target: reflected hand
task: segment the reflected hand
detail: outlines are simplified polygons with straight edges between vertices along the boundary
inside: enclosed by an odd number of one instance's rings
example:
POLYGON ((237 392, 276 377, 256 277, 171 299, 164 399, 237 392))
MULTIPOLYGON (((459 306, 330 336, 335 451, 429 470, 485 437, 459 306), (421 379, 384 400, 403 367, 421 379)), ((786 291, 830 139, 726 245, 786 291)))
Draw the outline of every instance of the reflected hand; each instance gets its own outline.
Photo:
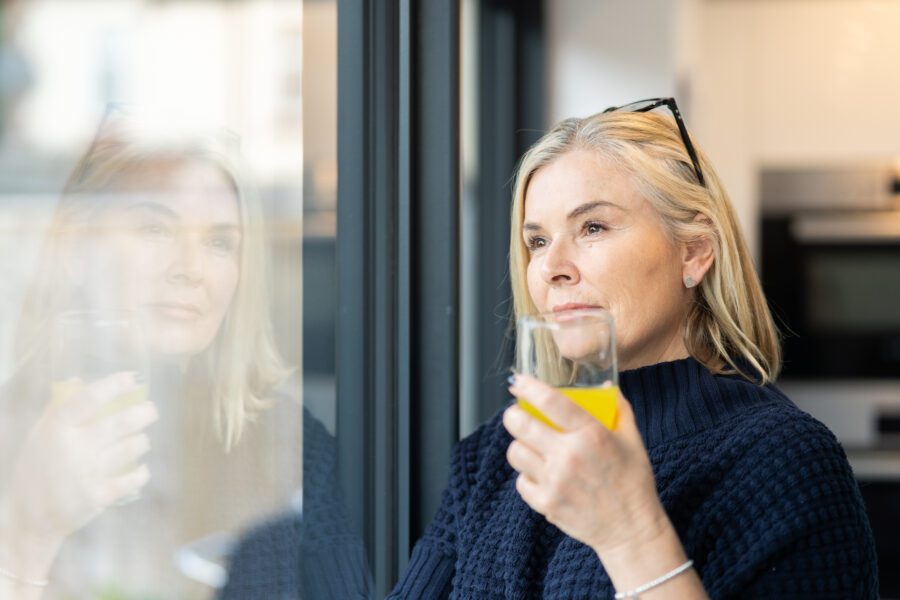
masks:
POLYGON ((509 390, 513 395, 527 400, 563 430, 558 432, 529 415, 516 404, 508 408, 503 415, 504 426, 514 438, 507 451, 507 459, 518 474, 516 489, 527 504, 568 535, 590 546, 600 555, 628 544, 651 543, 671 526, 658 497, 651 465, 629 403, 619 393, 617 426, 612 432, 557 390, 532 377, 518 374, 509 390))
POLYGON ((155 406, 146 400, 110 413, 103 411, 115 399, 139 388, 132 373, 119 373, 94 382, 84 387, 70 399, 50 403, 30 433, 18 457, 14 473, 4 499, 5 508, 14 516, 12 523, 24 535, 50 541, 59 541, 86 524, 115 502, 137 493, 149 480, 149 471, 146 465, 134 466, 150 448, 149 439, 143 431, 159 418, 155 406))

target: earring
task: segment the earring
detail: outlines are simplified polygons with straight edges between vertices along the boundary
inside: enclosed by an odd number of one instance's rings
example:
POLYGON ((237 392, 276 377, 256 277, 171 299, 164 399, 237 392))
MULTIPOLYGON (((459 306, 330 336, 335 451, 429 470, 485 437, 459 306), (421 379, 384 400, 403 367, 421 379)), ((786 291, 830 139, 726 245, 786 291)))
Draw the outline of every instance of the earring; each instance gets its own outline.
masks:
POLYGON ((695 287, 696 283, 692 277, 688 276, 684 278, 684 283, 685 287, 689 289, 695 287))

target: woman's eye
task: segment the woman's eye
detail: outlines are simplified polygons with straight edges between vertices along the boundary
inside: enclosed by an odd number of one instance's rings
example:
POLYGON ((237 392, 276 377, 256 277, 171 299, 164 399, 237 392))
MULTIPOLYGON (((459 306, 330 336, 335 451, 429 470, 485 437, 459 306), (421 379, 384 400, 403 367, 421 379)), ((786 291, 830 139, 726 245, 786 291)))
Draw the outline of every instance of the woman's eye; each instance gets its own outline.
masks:
POLYGON ((545 238, 541 237, 532 237, 527 240, 527 246, 530 251, 538 250, 546 246, 547 242, 545 238))
POLYGON ((597 222, 589 222, 584 225, 585 232, 589 235, 593 235, 599 233, 604 230, 603 225, 597 222))
POLYGON ((223 253, 233 253, 235 250, 237 245, 235 241, 228 237, 217 236, 210 239, 209 244, 212 248, 223 253))
POLYGON ((165 225, 158 223, 144 223, 139 228, 140 233, 146 237, 153 238, 164 238, 169 236, 169 230, 165 225))

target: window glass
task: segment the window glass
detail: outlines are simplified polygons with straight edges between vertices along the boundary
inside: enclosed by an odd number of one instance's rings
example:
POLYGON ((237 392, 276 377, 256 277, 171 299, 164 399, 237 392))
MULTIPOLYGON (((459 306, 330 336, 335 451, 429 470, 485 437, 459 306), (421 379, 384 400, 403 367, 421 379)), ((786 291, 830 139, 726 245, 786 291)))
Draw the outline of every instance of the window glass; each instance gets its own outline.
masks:
POLYGON ((325 458, 322 481, 330 481, 334 427, 333 300, 336 182, 336 2, 306 0, 118 0, 8 0, 0 4, 0 382, 0 597, 28 598, 46 581, 45 597, 133 598, 300 597, 301 526, 313 495, 304 483, 304 443, 325 458), (303 289, 310 276, 316 289, 303 289))

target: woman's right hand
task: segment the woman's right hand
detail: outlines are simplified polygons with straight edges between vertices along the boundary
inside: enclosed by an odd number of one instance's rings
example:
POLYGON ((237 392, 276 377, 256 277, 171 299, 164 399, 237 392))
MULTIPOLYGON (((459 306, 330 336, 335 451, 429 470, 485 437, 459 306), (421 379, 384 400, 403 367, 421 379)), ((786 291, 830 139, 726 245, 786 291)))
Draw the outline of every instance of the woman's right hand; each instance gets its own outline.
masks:
POLYGON ((29 434, 18 456, 12 478, 4 492, 2 507, 5 513, 7 542, 16 539, 45 541, 48 546, 57 546, 69 535, 86 524, 111 505, 138 493, 150 477, 147 465, 137 463, 151 447, 145 429, 159 418, 154 403, 145 400, 107 414, 104 408, 118 397, 140 389, 133 373, 118 373, 88 384, 71 398, 49 404, 29 434))

